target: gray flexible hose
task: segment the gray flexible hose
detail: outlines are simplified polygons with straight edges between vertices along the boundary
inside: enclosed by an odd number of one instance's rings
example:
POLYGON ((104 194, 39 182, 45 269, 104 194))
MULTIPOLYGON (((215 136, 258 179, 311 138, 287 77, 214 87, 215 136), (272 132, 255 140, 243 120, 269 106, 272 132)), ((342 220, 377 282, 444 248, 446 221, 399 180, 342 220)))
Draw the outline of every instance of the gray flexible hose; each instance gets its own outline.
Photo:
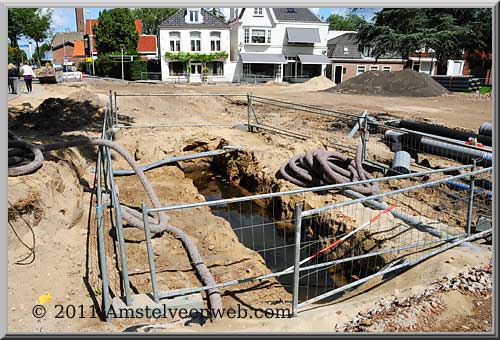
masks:
MULTIPOLYGON (((299 186, 307 187, 331 184, 344 183, 369 179, 374 178, 362 168, 362 146, 360 143, 356 150, 356 156, 354 160, 341 154, 330 151, 322 150, 312 150, 304 154, 294 156, 280 168, 279 173, 285 179, 299 186)), ((357 192, 368 195, 372 195, 378 193, 379 189, 377 183, 368 183, 366 184, 349 186, 348 188, 357 192)))
MULTIPOLYGON (((42 151, 48 151, 66 148, 93 145, 109 147, 122 156, 129 164, 136 173, 140 181, 147 193, 154 207, 159 208, 161 204, 151 184, 140 167, 135 161, 128 151, 118 144, 107 140, 95 138, 87 139, 80 139, 51 144, 41 145, 33 145, 20 140, 15 134, 8 133, 13 140, 9 141, 9 147, 16 148, 27 149, 33 152, 36 159, 27 165, 9 168, 9 176, 18 176, 30 173, 37 170, 43 161, 43 155, 42 151)), ((169 224, 169 217, 163 212, 159 212, 159 221, 150 218, 152 233, 159 233, 166 231, 174 235, 182 241, 188 253, 193 266, 196 271, 205 285, 210 286, 216 285, 216 281, 204 262, 193 239, 182 230, 169 224)), ((142 218, 142 214, 128 207, 120 206, 122 211, 124 220, 133 227, 144 228, 142 218)), ((210 302, 212 308, 216 310, 222 310, 222 301, 218 289, 209 289, 207 292, 210 302)))

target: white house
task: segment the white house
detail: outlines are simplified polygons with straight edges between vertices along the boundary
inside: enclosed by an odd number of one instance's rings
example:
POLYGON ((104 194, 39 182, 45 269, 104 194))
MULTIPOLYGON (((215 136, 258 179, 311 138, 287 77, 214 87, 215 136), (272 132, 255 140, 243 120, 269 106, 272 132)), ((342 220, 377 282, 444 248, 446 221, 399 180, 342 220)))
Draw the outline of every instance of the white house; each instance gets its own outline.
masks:
MULTIPOLYGON (((161 62, 162 81, 185 79, 189 78, 190 82, 200 82, 202 78, 202 71, 205 63, 196 59, 197 54, 205 54, 217 55, 224 51, 229 56, 230 45, 229 25, 211 13, 201 8, 184 8, 178 10, 175 14, 164 21, 159 27, 159 47, 161 62), (167 53, 176 54, 180 52, 186 52, 195 56, 194 58, 187 62, 168 57, 167 53)), ((228 66, 229 58, 219 57, 215 60, 206 62, 207 74, 211 81, 228 81, 232 79, 233 70, 228 66)))
POLYGON ((325 74, 325 68, 329 61, 326 55, 327 49, 328 23, 323 22, 307 8, 231 8, 230 13, 230 58, 235 70, 234 76, 236 81, 240 79, 250 81, 282 81, 299 82, 315 76, 325 74))

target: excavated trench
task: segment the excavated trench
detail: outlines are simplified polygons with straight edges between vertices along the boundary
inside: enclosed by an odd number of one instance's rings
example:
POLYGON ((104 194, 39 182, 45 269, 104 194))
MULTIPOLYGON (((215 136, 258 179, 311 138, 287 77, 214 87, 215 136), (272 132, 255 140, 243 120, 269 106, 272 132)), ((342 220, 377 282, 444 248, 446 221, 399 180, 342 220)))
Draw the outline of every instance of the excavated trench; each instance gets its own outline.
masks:
MULTIPOLYGON (((307 198, 290 196, 286 196, 249 202, 245 204, 211 208, 212 214, 225 219, 231 224, 240 242, 246 247, 253 250, 271 249, 259 252, 268 268, 275 272, 294 265, 294 208, 296 203, 302 203, 306 209, 311 207, 307 198), (271 225, 273 228, 241 228, 241 226, 271 225), (270 241, 273 247, 268 247, 270 241)), ((181 164, 185 176, 191 179, 201 195, 208 201, 247 196, 255 194, 280 191, 280 185, 274 177, 265 175, 260 169, 258 161, 252 151, 243 150, 218 156, 212 159, 191 161, 181 164)), ((379 256, 367 261, 359 261, 324 269, 301 272, 299 300, 304 300, 372 274, 388 263, 387 259, 379 256)), ((301 259, 304 259, 330 244, 332 237, 345 233, 357 225, 354 220, 347 215, 337 213, 333 217, 322 216, 303 221, 301 259), (314 246, 307 246, 313 242, 314 246)), ((365 254, 379 246, 378 242, 367 232, 355 235, 347 242, 305 264, 312 265, 345 257, 365 254)), ((277 279, 291 293, 293 275, 285 275, 277 279)), ((315 193, 310 193, 313 200, 315 193)), ((217 147, 223 147, 223 142, 217 147)))

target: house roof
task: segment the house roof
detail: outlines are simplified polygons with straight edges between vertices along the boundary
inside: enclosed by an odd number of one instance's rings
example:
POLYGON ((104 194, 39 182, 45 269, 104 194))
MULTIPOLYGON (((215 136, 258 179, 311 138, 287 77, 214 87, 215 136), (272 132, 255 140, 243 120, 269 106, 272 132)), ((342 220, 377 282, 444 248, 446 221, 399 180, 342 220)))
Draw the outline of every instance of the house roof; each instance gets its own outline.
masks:
POLYGON ((86 34, 94 34, 94 32, 91 32, 91 28, 95 25, 96 26, 98 25, 99 21, 98 19, 88 19, 87 18, 85 27, 86 31, 86 34))
MULTIPOLYGON (((362 51, 359 50, 359 43, 356 37, 356 33, 347 33, 331 39, 327 41, 328 49, 327 54, 329 58, 336 59, 362 59, 368 57, 363 55, 362 51)), ((394 53, 389 54, 385 54, 378 57, 378 59, 401 59, 401 55, 394 53)))
POLYGON ((293 12, 288 8, 272 8, 277 20, 280 21, 306 22, 316 22, 320 23, 323 21, 313 13, 307 8, 293 8, 293 12))
POLYGON ((64 39, 65 43, 69 42, 73 43, 76 40, 82 40, 85 33, 81 32, 57 32, 54 36, 52 40, 51 44, 53 47, 57 46, 62 45, 64 39))
POLYGON ((156 36, 152 35, 140 35, 139 38, 137 49, 138 52, 141 53, 152 52, 156 53, 157 48, 156 47, 157 39, 156 41, 156 36))
MULTIPOLYGON (((96 27, 99 23, 99 20, 97 19, 87 19, 86 22, 86 31, 85 33, 91 35, 89 34, 93 34, 96 32, 91 32, 91 28, 95 25, 96 27)), ((142 20, 140 19, 135 19, 134 22, 135 27, 135 31, 140 35, 142 34, 142 20)))
POLYGON ((75 40, 74 44, 73 55, 74 56, 85 56, 84 40, 75 40))
POLYGON ((216 16, 209 12, 204 9, 200 9, 203 17, 203 23, 186 23, 185 18, 186 13, 187 15, 187 8, 183 8, 178 10, 175 14, 168 18, 159 25, 159 28, 229 28, 229 25, 224 21, 220 19, 216 16))

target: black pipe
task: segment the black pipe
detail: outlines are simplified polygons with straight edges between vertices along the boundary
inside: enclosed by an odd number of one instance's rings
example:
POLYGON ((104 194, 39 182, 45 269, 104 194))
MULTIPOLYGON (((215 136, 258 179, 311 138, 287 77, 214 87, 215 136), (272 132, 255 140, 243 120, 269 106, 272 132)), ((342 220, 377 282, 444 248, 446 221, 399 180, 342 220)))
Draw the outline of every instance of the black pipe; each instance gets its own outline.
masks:
POLYGON ((468 141, 470 137, 477 138, 477 141, 482 144, 488 146, 492 146, 492 137, 457 130, 453 129, 415 121, 405 120, 401 120, 399 123, 399 128, 403 128, 416 131, 440 136, 455 139, 464 141, 468 141))

